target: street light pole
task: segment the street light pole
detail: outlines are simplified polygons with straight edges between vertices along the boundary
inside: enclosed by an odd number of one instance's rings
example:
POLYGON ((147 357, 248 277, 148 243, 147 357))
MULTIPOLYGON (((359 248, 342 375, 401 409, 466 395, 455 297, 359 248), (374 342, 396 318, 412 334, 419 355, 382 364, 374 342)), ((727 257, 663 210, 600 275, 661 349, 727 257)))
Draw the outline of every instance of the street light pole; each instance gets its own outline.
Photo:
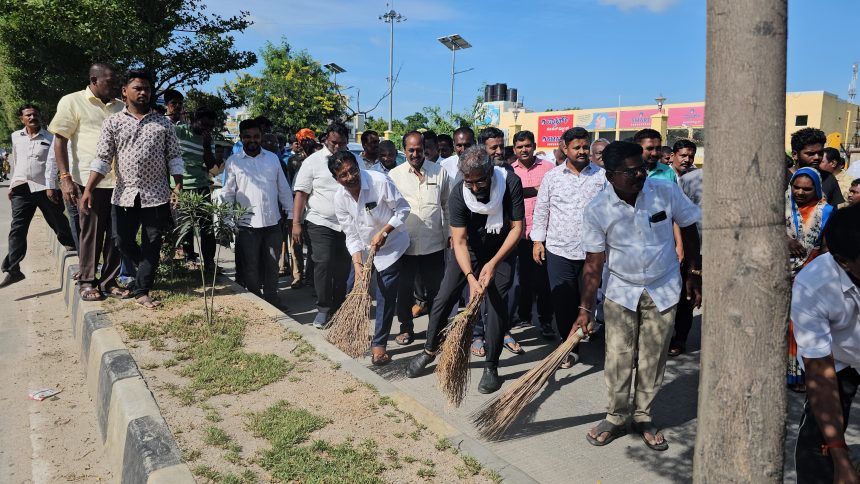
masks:
POLYGON ((393 91, 394 87, 393 72, 394 37, 394 23, 404 21, 407 19, 393 9, 393 2, 392 4, 392 8, 387 12, 379 17, 379 19, 390 24, 390 39, 389 62, 389 73, 388 77, 389 85, 389 89, 388 93, 389 97, 389 108, 388 131, 392 132, 393 110, 393 91))
MULTIPOLYGON (((439 42, 452 51, 451 89, 449 108, 449 112, 453 113, 453 105, 455 81, 455 76, 459 73, 455 71, 456 61, 456 51, 466 49, 472 46, 458 34, 454 34, 447 36, 438 38, 439 42)), ((473 69, 468 69, 463 72, 473 69)))

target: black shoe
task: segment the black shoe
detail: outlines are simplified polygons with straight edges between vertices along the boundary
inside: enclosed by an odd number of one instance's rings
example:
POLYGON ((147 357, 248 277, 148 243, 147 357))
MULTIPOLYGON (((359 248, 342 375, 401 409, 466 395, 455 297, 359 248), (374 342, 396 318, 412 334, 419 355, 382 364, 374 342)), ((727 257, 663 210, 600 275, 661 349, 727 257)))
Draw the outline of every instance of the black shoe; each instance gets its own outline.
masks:
POLYGON ((13 272, 8 272, 2 282, 0 282, 0 288, 4 288, 15 283, 19 282, 25 278, 24 274, 19 271, 13 272))
POLYGON ((541 336, 546 339, 555 339, 556 335, 551 323, 547 324, 541 324, 541 336))
POLYGON ((429 355, 426 351, 422 351, 420 354, 410 359, 406 369, 406 374, 408 378, 415 378, 420 376, 426 366, 435 360, 435 355, 429 355))
POLYGON ((484 371, 478 386, 478 391, 483 394, 489 394, 498 391, 502 385, 502 381, 499 377, 497 368, 493 367, 486 367, 484 371))

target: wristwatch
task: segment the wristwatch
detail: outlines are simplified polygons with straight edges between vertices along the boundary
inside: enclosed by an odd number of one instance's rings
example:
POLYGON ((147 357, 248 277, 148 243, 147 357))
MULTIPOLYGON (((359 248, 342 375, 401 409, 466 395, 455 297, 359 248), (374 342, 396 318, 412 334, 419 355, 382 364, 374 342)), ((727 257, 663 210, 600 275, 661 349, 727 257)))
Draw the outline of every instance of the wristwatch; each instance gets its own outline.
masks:
POLYGON ((383 238, 384 238, 388 239, 387 238, 389 234, 390 233, 384 231, 384 230, 382 231, 381 231, 383 238))
POLYGON ((702 270, 700 269, 692 269, 688 270, 688 272, 689 275, 698 276, 702 277, 702 270))

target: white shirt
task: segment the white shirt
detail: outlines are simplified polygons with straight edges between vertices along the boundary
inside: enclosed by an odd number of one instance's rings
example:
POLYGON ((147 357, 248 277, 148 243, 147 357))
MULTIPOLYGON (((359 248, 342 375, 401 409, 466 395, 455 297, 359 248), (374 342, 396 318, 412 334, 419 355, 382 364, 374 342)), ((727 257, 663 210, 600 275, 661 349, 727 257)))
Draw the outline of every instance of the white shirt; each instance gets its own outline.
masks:
POLYGON ((28 134, 25 128, 12 133, 11 137, 12 145, 12 151, 9 160, 11 175, 10 189, 27 183, 31 192, 37 192, 56 188, 56 171, 52 177, 48 170, 47 161, 52 149, 53 135, 42 127, 39 132, 32 136, 28 134))
POLYGON ((406 255, 425 255, 444 250, 447 246, 449 227, 448 200, 451 188, 447 172, 437 163, 424 161, 420 171, 424 178, 420 180, 408 162, 396 167, 389 172, 389 176, 410 207, 410 212, 405 224, 411 241, 406 255))
POLYGON ((293 195, 282 169, 279 159, 274 153, 262 149, 256 157, 249 156, 244 150, 230 156, 227 161, 226 181, 221 193, 222 199, 228 203, 237 202, 242 206, 250 209, 254 212, 242 221, 241 225, 256 228, 263 228, 278 224, 281 218, 281 210, 291 215, 293 204, 293 195))
POLYGON ((314 153, 304 160, 296 176, 293 190, 303 192, 308 194, 305 220, 316 225, 324 226, 336 231, 341 231, 335 211, 334 198, 340 186, 332 175, 328 168, 328 158, 332 153, 324 146, 320 150, 314 153))
POLYGON ((451 156, 442 160, 439 164, 444 168, 447 173, 452 186, 458 181, 458 176, 460 176, 459 167, 459 155, 455 154, 451 156))
POLYGON ((381 162, 376 162, 376 163, 371 166, 370 166, 369 170, 374 171, 388 175, 391 170, 387 169, 381 162))
POLYGON ((410 211, 409 206, 389 177, 374 171, 360 170, 361 187, 357 201, 344 187, 339 185, 334 201, 337 218, 345 234, 347 248, 350 254, 367 250, 373 237, 387 224, 395 228, 388 236, 386 241, 374 257, 374 267, 379 271, 383 271, 397 261, 405 252, 409 245, 409 236, 405 229, 404 225, 410 211))
POLYGON ((860 290, 838 264, 829 252, 817 257, 798 273, 794 281, 791 304, 791 314, 798 351, 798 360, 803 364, 802 358, 824 358, 832 353, 835 361, 835 370, 839 371, 847 367, 860 368, 860 290))
POLYGON ((545 248, 554 254, 570 260, 585 260, 585 251, 582 246, 584 214, 588 205, 606 185, 605 170, 591 162, 577 175, 564 164, 555 167, 545 174, 538 191, 530 237, 534 241, 545 241, 545 248))
POLYGON ((608 252, 609 278, 606 285, 606 297, 632 311, 636 311, 643 290, 647 290, 660 312, 678 304, 681 288, 680 268, 675 250, 673 230, 673 221, 681 227, 687 227, 701 219, 700 209, 687 198, 676 183, 648 178, 632 207, 618 197, 611 185, 599 193, 586 208, 582 247, 589 253, 608 252), (656 216, 663 219, 650 222, 656 216))
POLYGON ((856 162, 852 163, 846 171, 852 180, 859 178, 860 178, 860 161, 854 161, 856 162))

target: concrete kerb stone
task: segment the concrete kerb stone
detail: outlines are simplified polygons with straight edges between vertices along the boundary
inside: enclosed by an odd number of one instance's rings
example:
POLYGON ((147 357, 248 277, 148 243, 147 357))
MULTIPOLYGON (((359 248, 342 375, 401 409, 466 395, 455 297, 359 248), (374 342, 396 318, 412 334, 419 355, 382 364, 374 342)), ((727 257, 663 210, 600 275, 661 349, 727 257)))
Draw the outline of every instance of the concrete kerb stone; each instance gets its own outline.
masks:
POLYGON ((192 484, 195 480, 187 465, 182 461, 180 452, 154 398, 131 355, 99 302, 82 301, 72 276, 78 269, 76 253, 66 251, 55 239, 51 245, 62 280, 61 285, 68 310, 73 338, 80 342, 81 355, 88 391, 95 402, 99 428, 105 447, 108 466, 121 476, 121 483, 159 484, 163 483, 192 484))
POLYGON ((283 327, 299 334, 320 353, 336 363, 356 378, 374 386, 381 396, 386 396, 392 399, 400 409, 412 415, 436 435, 450 440, 454 446, 478 460, 483 466, 495 470, 508 482, 529 484, 538 482, 517 467, 503 459, 482 443, 467 434, 407 394, 385 379, 325 340, 324 333, 308 325, 301 324, 261 298, 249 292, 231 280, 221 276, 219 281, 224 283, 240 297, 248 300, 283 327))

